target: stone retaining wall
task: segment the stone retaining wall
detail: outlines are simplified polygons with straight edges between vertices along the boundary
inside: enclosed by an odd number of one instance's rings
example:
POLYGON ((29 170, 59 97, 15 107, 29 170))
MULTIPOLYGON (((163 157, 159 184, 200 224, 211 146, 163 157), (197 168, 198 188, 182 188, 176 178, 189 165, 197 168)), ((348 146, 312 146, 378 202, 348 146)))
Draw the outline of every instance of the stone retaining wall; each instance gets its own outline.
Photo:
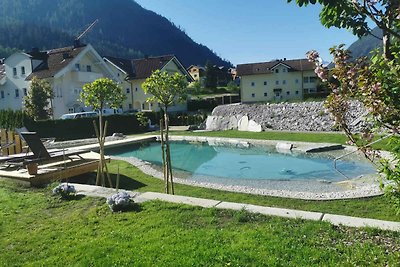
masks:
MULTIPOLYGON (((234 104, 217 106, 213 111, 211 116, 207 117, 206 130, 223 130, 236 129, 246 131, 276 130, 299 131, 335 131, 334 122, 327 110, 324 107, 324 102, 300 102, 302 103, 256 104, 234 104)), ((347 118, 352 130, 359 131, 363 124, 363 117, 366 113, 366 111, 360 102, 354 101, 349 105, 351 106, 350 113, 347 118)))

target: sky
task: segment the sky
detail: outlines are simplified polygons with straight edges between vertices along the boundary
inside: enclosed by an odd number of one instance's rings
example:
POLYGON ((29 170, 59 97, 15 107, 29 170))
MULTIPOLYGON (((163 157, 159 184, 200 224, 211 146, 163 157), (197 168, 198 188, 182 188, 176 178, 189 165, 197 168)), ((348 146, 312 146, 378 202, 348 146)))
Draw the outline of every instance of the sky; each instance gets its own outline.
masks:
POLYGON ((235 64, 259 62, 285 58, 291 59, 304 58, 307 51, 314 49, 319 52, 325 62, 332 59, 329 53, 329 48, 343 43, 349 45, 358 38, 345 29, 327 28, 323 27, 319 20, 320 6, 299 7, 292 2, 288 4, 286 0, 178 0, 134 0, 143 7, 161 15, 168 19, 185 31, 195 42, 205 45, 221 57, 235 64))

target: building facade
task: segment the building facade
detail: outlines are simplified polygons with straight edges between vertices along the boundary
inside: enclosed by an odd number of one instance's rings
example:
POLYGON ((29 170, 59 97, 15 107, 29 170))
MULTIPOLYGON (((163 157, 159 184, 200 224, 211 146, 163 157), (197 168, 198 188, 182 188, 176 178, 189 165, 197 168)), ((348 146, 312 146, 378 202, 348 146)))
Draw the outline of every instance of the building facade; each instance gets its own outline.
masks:
POLYGON ((237 74, 241 79, 240 85, 241 95, 241 102, 245 103, 262 102, 278 102, 299 99, 303 99, 305 94, 317 92, 317 87, 319 80, 314 72, 314 65, 306 59, 299 59, 289 60, 283 59, 273 61, 257 63, 241 64, 237 65, 237 74))
MULTIPOLYGON (((152 111, 160 111, 159 107, 157 103, 150 103, 146 101, 152 95, 145 94, 142 85, 146 79, 151 76, 152 72, 156 70, 164 71, 170 74, 178 73, 187 77, 188 82, 193 81, 192 77, 186 70, 175 56, 171 55, 165 55, 167 56, 150 57, 139 59, 133 59, 133 60, 111 57, 104 57, 104 60, 109 67, 114 71, 115 75, 123 81, 121 85, 122 85, 126 98, 123 105, 123 110, 152 111)), ((169 111, 173 112, 182 111, 186 111, 187 107, 186 103, 180 103, 176 102, 176 104, 170 107, 169 111)))
POLYGON ((50 106, 53 118, 58 119, 62 114, 92 110, 92 107, 85 107, 79 99, 84 84, 92 82, 101 77, 108 77, 120 83, 119 79, 103 60, 91 45, 74 46, 61 48, 45 51, 40 51, 34 48, 31 52, 25 53, 16 53, 12 55, 4 61, 4 68, 5 72, 2 78, 0 75, 0 109, 9 109, 18 110, 24 107, 23 99, 29 91, 31 80, 34 77, 48 81, 53 89, 54 97, 50 102, 50 106))

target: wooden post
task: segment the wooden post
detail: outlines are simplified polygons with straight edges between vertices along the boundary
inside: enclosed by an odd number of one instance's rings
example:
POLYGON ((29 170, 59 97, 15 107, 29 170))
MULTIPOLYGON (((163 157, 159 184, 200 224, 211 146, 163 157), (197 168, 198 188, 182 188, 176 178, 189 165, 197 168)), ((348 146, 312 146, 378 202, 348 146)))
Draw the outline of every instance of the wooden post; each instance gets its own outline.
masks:
MULTIPOLYGON (((14 141, 14 135, 12 131, 8 131, 7 134, 7 144, 12 144, 14 141)), ((12 145, 8 147, 8 155, 10 155, 15 154, 15 150, 14 145, 12 145)))
POLYGON ((22 153, 22 144, 21 139, 19 135, 14 135, 15 141, 15 150, 16 154, 21 153, 22 153))
MULTIPOLYGON (((5 145, 7 144, 7 140, 6 129, 5 131, 4 129, 0 131, 0 141, 3 146, 3 144, 5 145)), ((8 155, 8 150, 5 148, 3 148, 2 151, 2 155, 8 155)))

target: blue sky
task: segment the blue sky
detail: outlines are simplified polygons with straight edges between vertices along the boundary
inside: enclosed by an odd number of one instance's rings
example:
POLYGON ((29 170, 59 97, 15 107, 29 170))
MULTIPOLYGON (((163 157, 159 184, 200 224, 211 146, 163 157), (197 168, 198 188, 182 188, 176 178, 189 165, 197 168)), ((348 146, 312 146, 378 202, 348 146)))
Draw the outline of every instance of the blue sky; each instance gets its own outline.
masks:
POLYGON ((319 19, 320 6, 310 6, 300 8, 293 3, 288 4, 285 0, 184 0, 136 0, 140 5, 161 15, 172 21, 175 25, 179 25, 193 40, 207 46, 219 55, 235 64, 267 61, 279 58, 304 58, 307 51, 314 49, 319 51, 324 60, 330 61, 329 48, 342 43, 349 45, 358 39, 346 30, 333 28, 327 29, 321 25, 319 19))

